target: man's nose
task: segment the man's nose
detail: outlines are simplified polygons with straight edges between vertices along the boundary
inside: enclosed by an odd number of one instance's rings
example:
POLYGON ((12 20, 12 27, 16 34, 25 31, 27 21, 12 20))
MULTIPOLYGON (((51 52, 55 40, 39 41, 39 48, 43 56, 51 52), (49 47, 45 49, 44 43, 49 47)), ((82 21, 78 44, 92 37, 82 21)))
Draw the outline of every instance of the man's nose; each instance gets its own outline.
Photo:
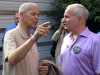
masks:
POLYGON ((65 17, 63 20, 63 23, 66 23, 65 17))
POLYGON ((64 23, 66 19, 66 18, 64 16, 63 21, 64 23))

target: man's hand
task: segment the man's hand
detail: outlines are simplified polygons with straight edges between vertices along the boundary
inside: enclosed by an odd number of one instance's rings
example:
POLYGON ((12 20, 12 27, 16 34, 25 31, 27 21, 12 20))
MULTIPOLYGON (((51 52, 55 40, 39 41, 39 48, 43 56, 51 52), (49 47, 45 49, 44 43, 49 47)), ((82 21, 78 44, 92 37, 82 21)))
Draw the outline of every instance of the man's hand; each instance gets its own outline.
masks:
POLYGON ((48 68, 49 70, 48 65, 48 61, 44 60, 41 62, 40 61, 39 70, 39 75, 47 75, 48 73, 48 68))
POLYGON ((42 24, 37 26, 37 27, 32 37, 33 39, 35 36, 36 40, 41 36, 47 36, 50 28, 49 23, 50 22, 46 22, 42 24))
POLYGON ((37 35, 43 36, 47 36, 49 31, 49 26, 45 27, 47 26, 39 25, 36 30, 37 35))

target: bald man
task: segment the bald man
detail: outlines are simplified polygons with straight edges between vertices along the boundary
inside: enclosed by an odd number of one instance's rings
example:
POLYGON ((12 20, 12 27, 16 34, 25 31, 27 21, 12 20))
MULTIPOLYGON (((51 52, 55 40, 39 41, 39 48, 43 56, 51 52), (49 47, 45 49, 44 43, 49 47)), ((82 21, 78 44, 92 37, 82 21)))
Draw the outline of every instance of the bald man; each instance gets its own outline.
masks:
MULTIPOLYGON (((18 22, 19 22, 16 28, 13 29, 9 31, 5 34, 4 41, 3 59, 4 59, 3 62, 3 75, 38 75, 38 65, 39 55, 37 50, 37 46, 36 43, 39 37, 42 36, 46 36, 48 34, 49 28, 48 26, 44 26, 43 24, 37 26, 39 14, 40 13, 39 8, 39 6, 37 4, 33 3, 26 3, 22 4, 19 8, 18 15, 17 13, 18 18, 18 22)), ((44 24, 46 25, 46 23, 44 24)))
POLYGON ((94 33, 89 30, 86 25, 86 22, 88 18, 89 14, 88 10, 82 5, 80 4, 70 4, 72 5, 67 5, 69 6, 65 9, 64 16, 64 23, 66 26, 69 32, 64 38, 63 41, 61 48, 61 50, 59 58, 59 66, 62 72, 62 75, 100 75, 100 37, 98 36, 94 33))

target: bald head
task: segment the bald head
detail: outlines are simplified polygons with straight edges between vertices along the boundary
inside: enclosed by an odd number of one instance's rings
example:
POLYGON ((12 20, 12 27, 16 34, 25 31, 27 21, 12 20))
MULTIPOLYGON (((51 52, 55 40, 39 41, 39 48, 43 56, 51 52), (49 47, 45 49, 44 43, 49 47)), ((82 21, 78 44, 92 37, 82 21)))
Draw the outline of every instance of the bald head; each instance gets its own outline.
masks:
POLYGON ((18 19, 19 23, 26 27, 26 28, 29 27, 27 28, 33 27, 36 25, 38 21, 40 12, 39 7, 36 3, 30 3, 32 2, 28 3, 24 3, 21 5, 20 6, 18 12, 18 19), (34 26, 33 26, 33 25, 34 25, 34 26))
POLYGON ((23 13, 27 11, 32 9, 33 8, 39 9, 39 6, 35 3, 30 3, 32 2, 28 3, 24 3, 21 5, 20 6, 18 12, 19 13, 23 13))
POLYGON ((70 10, 77 16, 82 16, 86 21, 88 19, 89 13, 88 9, 83 6, 84 5, 78 4, 71 4, 70 6, 69 4, 65 11, 70 10))

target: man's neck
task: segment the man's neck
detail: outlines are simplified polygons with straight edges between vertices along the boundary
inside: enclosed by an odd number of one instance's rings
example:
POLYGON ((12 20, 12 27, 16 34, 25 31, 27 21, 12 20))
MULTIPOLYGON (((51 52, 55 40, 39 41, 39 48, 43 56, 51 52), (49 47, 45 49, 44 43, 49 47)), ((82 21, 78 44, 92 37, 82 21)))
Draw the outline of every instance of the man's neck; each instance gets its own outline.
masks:
POLYGON ((86 28, 86 26, 82 26, 84 27, 80 27, 76 29, 76 30, 71 33, 74 35, 80 35, 80 33, 84 31, 86 28))
POLYGON ((18 24, 26 33, 28 31, 28 27, 23 23, 18 23, 18 24))
POLYGON ((24 32, 29 36, 34 33, 33 32, 31 29, 32 28, 26 27, 28 26, 22 23, 18 23, 19 26, 23 32, 24 32))

